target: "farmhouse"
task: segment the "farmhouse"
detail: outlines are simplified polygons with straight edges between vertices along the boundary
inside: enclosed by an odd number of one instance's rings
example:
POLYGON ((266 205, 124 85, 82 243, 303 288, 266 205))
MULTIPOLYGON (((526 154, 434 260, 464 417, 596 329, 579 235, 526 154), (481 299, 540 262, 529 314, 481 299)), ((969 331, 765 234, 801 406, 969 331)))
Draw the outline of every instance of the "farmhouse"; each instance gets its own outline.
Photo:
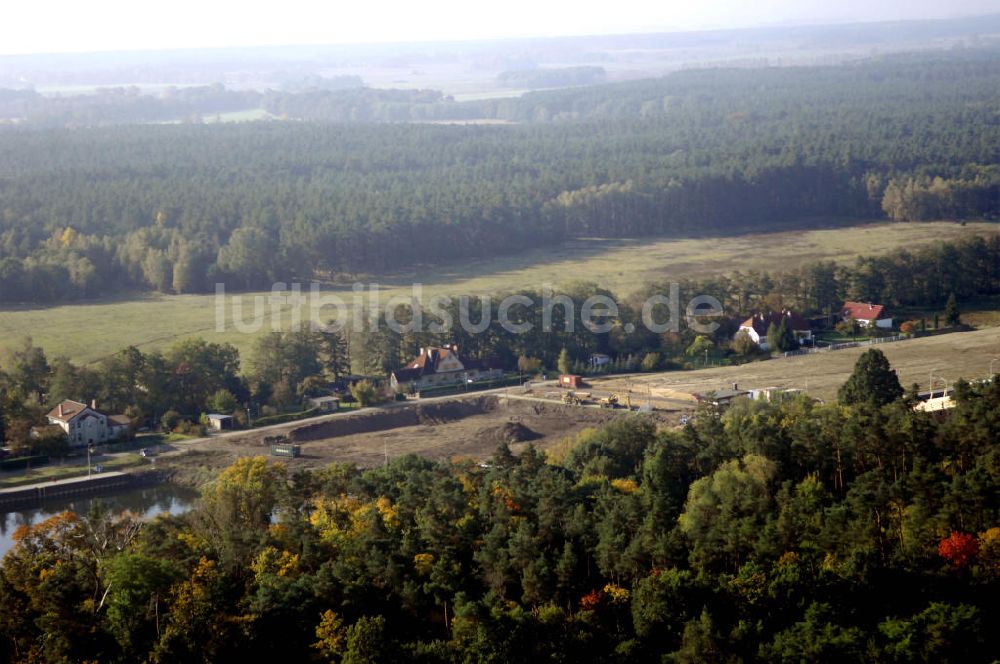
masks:
POLYGON ((813 337, 811 326, 802 316, 789 310, 784 310, 780 312, 759 313, 743 322, 740 326, 739 331, 746 331, 752 340, 763 350, 768 350, 767 333, 772 324, 778 327, 785 319, 797 342, 811 342, 813 337))
POLYGON ((409 387, 417 390, 430 387, 463 383, 471 381, 503 377, 502 369, 493 368, 481 361, 461 356, 457 345, 450 346, 421 348, 419 355, 402 369, 394 371, 390 377, 390 383, 393 390, 399 391, 409 387))
POLYGON ((886 314, 883 305, 847 301, 844 304, 840 311, 841 317, 844 321, 856 321, 863 327, 867 327, 873 325, 878 328, 891 328, 893 319, 886 314))
POLYGON ((97 409, 96 401, 92 401, 90 405, 71 400, 64 400, 47 414, 48 424, 59 426, 64 431, 71 446, 84 446, 117 440, 127 435, 131 419, 124 415, 110 415, 97 409))

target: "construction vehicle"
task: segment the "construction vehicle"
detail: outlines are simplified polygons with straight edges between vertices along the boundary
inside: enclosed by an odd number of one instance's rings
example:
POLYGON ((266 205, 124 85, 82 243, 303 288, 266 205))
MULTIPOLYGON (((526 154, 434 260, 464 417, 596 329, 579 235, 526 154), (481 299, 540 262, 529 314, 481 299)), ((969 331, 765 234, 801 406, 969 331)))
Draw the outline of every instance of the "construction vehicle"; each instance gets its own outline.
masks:
POLYGON ((563 394, 561 399, 563 404, 570 405, 581 405, 581 400, 574 392, 570 391, 563 394))
POLYGON ((618 393, 613 393, 608 396, 600 398, 599 405, 603 408, 616 408, 619 403, 620 399, 618 393))

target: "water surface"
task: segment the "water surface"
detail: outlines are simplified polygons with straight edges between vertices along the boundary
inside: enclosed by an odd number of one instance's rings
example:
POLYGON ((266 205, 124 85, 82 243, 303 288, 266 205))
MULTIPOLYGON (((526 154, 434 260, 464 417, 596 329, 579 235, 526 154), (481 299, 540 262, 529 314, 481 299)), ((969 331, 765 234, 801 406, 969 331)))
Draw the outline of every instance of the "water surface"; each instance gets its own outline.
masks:
POLYGON ((98 500, 115 513, 128 510, 147 518, 151 518, 165 512, 175 515, 182 514, 190 510, 198 494, 193 490, 169 484, 119 490, 98 495, 47 500, 43 503, 34 507, 0 514, 0 556, 6 553, 14 544, 12 536, 20 525, 33 525, 63 511, 70 510, 84 517, 98 500))

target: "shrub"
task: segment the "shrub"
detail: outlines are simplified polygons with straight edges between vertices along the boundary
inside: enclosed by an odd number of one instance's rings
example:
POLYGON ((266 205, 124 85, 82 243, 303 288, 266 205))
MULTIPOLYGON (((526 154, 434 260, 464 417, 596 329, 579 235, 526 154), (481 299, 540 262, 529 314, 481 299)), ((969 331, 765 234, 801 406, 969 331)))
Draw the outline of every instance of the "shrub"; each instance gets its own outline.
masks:
POLYGON ((368 380, 361 380, 351 386, 351 393, 356 400, 364 407, 374 402, 376 391, 372 382, 368 380))
POLYGON ((173 431, 181 421, 182 417, 180 413, 174 410, 169 410, 161 417, 161 426, 164 431, 173 431))

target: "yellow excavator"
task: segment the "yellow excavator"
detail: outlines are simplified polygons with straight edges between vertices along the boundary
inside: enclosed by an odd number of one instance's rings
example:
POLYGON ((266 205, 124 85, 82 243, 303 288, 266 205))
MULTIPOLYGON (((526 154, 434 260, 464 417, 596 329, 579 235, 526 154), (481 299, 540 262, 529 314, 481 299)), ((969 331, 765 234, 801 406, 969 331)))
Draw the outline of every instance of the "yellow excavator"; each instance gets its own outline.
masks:
POLYGON ((581 405, 581 400, 574 392, 570 391, 563 394, 562 397, 562 403, 568 405, 581 405))
POLYGON ((613 393, 608 396, 601 398, 599 402, 600 406, 604 408, 615 408, 622 406, 630 410, 632 409, 631 393, 626 393, 624 399, 617 393, 613 393))
POLYGON ((600 398, 599 405, 603 408, 615 408, 619 403, 620 399, 618 393, 613 393, 608 396, 600 398))

